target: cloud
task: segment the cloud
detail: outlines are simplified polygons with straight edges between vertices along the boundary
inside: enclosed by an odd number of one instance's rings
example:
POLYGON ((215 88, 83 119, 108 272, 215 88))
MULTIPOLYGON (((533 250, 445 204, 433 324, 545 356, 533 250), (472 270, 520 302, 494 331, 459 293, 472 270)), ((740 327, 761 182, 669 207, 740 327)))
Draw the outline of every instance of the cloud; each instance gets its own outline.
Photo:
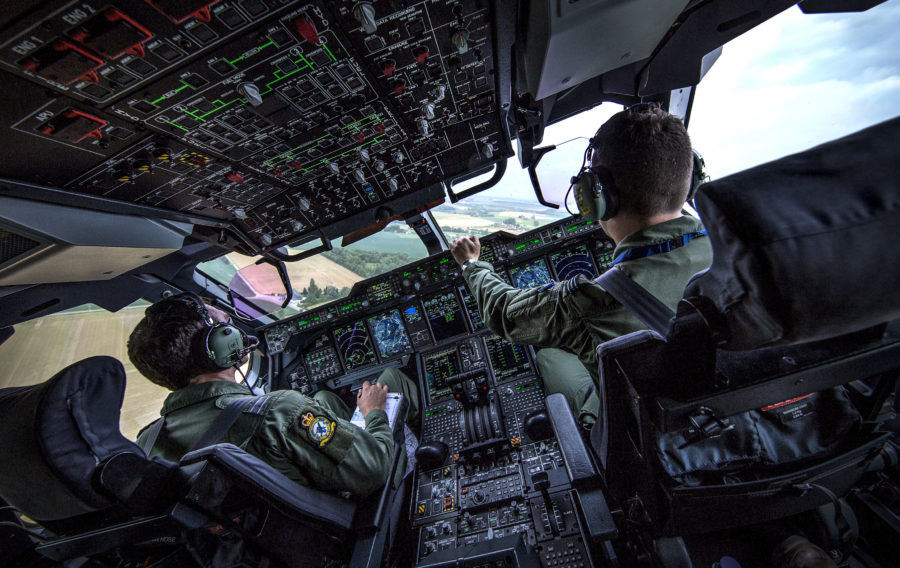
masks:
POLYGON ((694 145, 703 154, 712 176, 719 177, 802 150, 856 131, 900 114, 900 62, 896 55, 900 49, 900 2, 893 0, 864 13, 818 15, 804 15, 797 9, 791 9, 727 44, 721 57, 698 87, 693 108, 690 131, 694 145))

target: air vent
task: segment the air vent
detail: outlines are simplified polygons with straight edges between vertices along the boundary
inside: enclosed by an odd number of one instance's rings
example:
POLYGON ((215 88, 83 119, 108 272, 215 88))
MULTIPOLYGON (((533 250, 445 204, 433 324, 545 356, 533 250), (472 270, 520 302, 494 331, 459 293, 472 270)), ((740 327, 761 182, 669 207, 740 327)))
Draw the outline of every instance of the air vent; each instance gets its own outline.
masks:
POLYGON ((14 258, 39 246, 39 242, 34 240, 0 228, 0 265, 1 265, 14 258))

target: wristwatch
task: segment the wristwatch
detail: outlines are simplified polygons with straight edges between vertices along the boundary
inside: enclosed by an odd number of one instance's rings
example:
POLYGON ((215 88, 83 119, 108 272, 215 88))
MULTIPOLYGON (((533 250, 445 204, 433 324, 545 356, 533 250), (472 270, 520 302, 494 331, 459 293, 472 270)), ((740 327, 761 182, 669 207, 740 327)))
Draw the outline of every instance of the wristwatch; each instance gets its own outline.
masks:
POLYGON ((467 259, 461 266, 461 270, 463 271, 468 267, 476 262, 476 259, 467 259))

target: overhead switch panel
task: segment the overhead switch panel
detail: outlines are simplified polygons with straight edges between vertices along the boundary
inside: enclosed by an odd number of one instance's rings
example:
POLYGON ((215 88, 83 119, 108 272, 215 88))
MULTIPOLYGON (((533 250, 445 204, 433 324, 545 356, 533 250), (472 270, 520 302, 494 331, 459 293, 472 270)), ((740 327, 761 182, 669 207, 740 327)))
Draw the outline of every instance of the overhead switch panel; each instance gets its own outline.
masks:
POLYGON ((143 43, 152 38, 153 34, 136 22, 115 8, 110 8, 102 13, 88 20, 69 33, 70 37, 93 50, 111 59, 118 58, 127 52, 140 57, 144 55, 143 43))
POLYGON ((58 40, 35 52, 19 62, 21 67, 46 79, 66 85, 70 84, 81 78, 96 81, 95 70, 105 62, 82 49, 65 40, 58 40))

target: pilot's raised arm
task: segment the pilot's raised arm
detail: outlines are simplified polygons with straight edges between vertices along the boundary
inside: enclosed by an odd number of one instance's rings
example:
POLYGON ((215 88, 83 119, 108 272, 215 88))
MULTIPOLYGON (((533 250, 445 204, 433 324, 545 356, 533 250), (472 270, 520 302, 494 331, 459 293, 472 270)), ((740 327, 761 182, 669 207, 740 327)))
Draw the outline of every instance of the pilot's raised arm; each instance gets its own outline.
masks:
MULTIPOLYGON (((412 403, 406 418, 413 419, 417 410, 417 393, 415 385, 397 369, 388 369, 379 376, 377 384, 364 383, 358 394, 358 405, 365 418, 365 428, 361 429, 350 423, 351 411, 336 394, 321 390, 313 398, 292 390, 278 390, 257 397, 235 379, 235 367, 246 360, 248 347, 255 343, 229 322, 227 314, 202 302, 195 294, 180 294, 150 306, 128 340, 128 356, 137 369, 153 382, 171 390, 161 410, 163 425, 156 435, 150 454, 176 462, 200 440, 223 410, 236 399, 248 399, 247 404, 219 441, 234 444, 267 463, 293 481, 322 489, 346 492, 358 497, 366 496, 386 484, 392 465, 396 445, 384 411, 387 391, 403 393, 412 403)), ((147 427, 138 436, 138 444, 145 445, 155 428, 147 427)))
MULTIPOLYGON (((644 288, 674 310, 690 277, 710 266, 712 251, 699 220, 681 212, 692 185, 693 151, 682 121, 653 105, 639 105, 615 114, 596 133, 586 154, 589 160, 578 176, 577 182, 587 187, 593 208, 605 233, 616 243, 613 263, 644 288)), ((608 340, 646 327, 596 283, 583 277, 524 291, 508 285, 488 263, 479 260, 480 244, 477 237, 464 237, 450 242, 450 248, 476 301, 486 325, 497 334, 515 343, 566 349, 541 349, 536 359, 548 394, 562 392, 585 427, 590 427, 596 419, 598 404, 593 384, 597 378, 595 346, 608 340)))

